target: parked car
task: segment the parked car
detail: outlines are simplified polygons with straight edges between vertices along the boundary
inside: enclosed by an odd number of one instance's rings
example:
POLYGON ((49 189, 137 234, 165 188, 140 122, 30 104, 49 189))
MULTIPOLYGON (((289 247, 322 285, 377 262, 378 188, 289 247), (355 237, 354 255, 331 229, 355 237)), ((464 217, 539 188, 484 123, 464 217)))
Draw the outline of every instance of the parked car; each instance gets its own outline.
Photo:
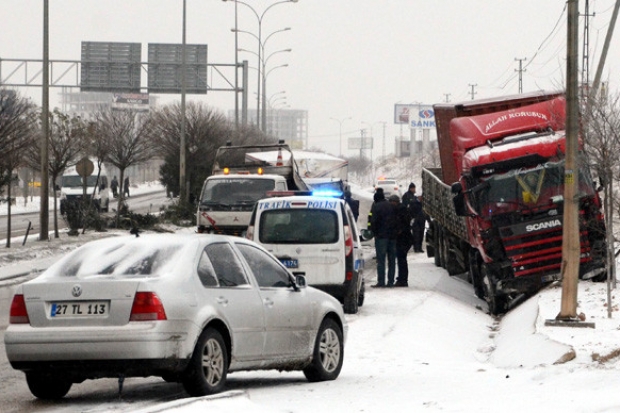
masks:
POLYGON ((329 293, 343 303, 345 313, 354 314, 358 312, 358 307, 363 305, 365 292, 364 269, 365 262, 361 242, 353 213, 345 200, 337 197, 298 195, 262 199, 258 202, 251 217, 247 237, 263 246, 277 257, 295 274, 304 275, 310 285, 329 293))
POLYGON ((402 194, 401 188, 397 180, 392 178, 385 178, 381 177, 383 178, 378 178, 374 186, 375 192, 378 188, 382 188, 387 199, 391 195, 395 194, 400 197, 402 194))
POLYGON ((340 303, 331 296, 306 285, 304 277, 294 276, 272 255, 259 245, 243 238, 218 235, 174 234, 143 235, 138 237, 126 236, 105 239, 88 243, 63 258, 38 277, 19 286, 11 304, 9 325, 4 338, 7 357, 13 368, 24 371, 31 394, 42 399, 57 399, 65 396, 73 384, 89 379, 160 376, 167 381, 181 382, 190 396, 198 396, 216 393, 224 389, 228 372, 263 369, 301 370, 309 381, 335 380, 342 369, 347 326, 340 303))

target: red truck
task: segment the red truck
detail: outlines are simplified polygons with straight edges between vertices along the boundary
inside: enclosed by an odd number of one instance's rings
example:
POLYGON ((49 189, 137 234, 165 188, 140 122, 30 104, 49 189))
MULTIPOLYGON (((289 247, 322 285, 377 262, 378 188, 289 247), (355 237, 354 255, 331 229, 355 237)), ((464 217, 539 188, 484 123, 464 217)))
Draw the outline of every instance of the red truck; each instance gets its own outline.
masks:
MULTIPOLYGON (((562 93, 539 92, 498 98, 434 105, 441 168, 424 168, 422 173, 424 210, 431 219, 426 238, 427 254, 435 259, 435 264, 445 268, 450 275, 467 273, 476 295, 487 302, 491 314, 502 314, 549 283, 561 279, 562 237, 564 183, 566 102, 562 93)), ((606 277, 605 258, 606 250, 604 218, 596 184, 592 179, 584 154, 580 152, 578 183, 581 254, 580 259, 580 279, 596 279, 606 277)))

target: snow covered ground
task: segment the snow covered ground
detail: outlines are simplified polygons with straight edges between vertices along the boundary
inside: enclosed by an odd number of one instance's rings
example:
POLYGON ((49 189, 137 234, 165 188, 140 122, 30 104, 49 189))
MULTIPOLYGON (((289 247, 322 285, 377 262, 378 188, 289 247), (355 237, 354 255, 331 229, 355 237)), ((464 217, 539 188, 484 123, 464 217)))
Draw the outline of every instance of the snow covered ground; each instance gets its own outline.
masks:
MULTIPOLYGON (((617 389, 620 372, 620 316, 616 302, 617 290, 612 290, 612 318, 607 315, 607 285, 603 283, 579 282, 578 313, 583 313, 586 322, 594 323, 594 328, 546 326, 545 321, 556 317, 561 307, 561 288, 558 284, 547 288, 499 320, 487 314, 485 303, 473 296, 472 286, 434 266, 432 259, 412 252, 409 256, 410 288, 368 289, 365 303, 358 314, 348 316, 349 334, 342 373, 335 382, 307 383, 301 373, 256 372, 236 373, 229 376, 229 391, 219 396, 193 399, 184 399, 154 406, 132 404, 117 398, 88 407, 83 398, 79 408, 84 411, 192 412, 196 411, 253 413, 258 412, 411 412, 415 411, 442 412, 620 412, 620 393, 617 389)), ((0 252, 0 279, 18 268, 43 268, 67 251, 91 239, 120 234, 88 232, 78 237, 65 237, 42 244, 35 241, 0 252)), ((166 392, 173 385, 154 378, 146 380, 166 392)), ((52 411, 71 411, 72 403, 69 399, 52 411)), ((25 277, 3 281, 5 285, 23 281, 25 277)), ((373 283, 375 274, 366 275, 367 286, 373 283)), ((358 196, 370 196, 367 191, 356 188, 358 196)), ((365 217, 360 214, 360 223, 365 224, 365 217)), ((188 227, 177 231, 194 231, 188 227)))

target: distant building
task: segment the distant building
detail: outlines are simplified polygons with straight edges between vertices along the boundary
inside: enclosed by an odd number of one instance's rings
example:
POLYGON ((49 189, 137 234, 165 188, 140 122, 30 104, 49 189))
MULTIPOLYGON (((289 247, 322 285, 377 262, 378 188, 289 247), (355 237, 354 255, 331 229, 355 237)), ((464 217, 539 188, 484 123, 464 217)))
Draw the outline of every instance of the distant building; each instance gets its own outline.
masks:
MULTIPOLYGON (((87 119, 94 113, 100 110, 104 110, 111 107, 119 109, 126 109, 130 108, 140 111, 148 110, 148 108, 154 108, 157 104, 158 97, 154 95, 142 94, 134 94, 103 92, 81 92, 74 88, 63 87, 61 94, 61 111, 71 116, 75 115, 87 119)), ((125 172, 125 176, 130 176, 130 183, 149 182, 154 182, 160 179, 159 168, 163 161, 159 160, 153 160, 148 163, 129 167, 125 172)), ((121 177, 119 171, 114 167, 110 165, 107 168, 109 172, 110 176, 115 176, 121 177)))
MULTIPOLYGON (((307 149, 308 135, 308 110, 282 109, 273 109, 266 112, 266 117, 267 125, 266 129, 267 133, 277 138, 282 139, 293 149, 307 149)), ((257 111, 248 109, 248 125, 257 124, 257 111)), ((235 115, 234 110, 229 110, 229 118, 234 119, 235 115)))

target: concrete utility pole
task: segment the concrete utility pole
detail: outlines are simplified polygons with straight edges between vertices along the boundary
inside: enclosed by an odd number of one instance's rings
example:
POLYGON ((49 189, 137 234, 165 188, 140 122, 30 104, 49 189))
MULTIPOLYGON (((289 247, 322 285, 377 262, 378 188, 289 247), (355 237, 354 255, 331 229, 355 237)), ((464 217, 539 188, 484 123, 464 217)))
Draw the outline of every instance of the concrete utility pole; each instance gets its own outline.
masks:
POLYGON ((523 69, 522 65, 523 61, 527 60, 527 58, 523 58, 519 59, 520 58, 514 58, 516 59, 514 60, 519 62, 519 69, 515 69, 515 71, 517 71, 519 75, 518 76, 519 79, 518 84, 518 92, 520 95, 523 91, 522 74, 522 73, 526 71, 526 69, 523 69))
POLYGON ((469 84, 469 85, 471 88, 470 96, 471 94, 471 100, 474 100, 474 96, 478 93, 473 89, 478 85, 476 84, 469 84))
POLYGON ((49 156, 48 152, 49 132, 49 34, 49 0, 44 0, 43 19, 43 52, 42 83, 42 124, 43 134, 40 153, 41 157, 41 175, 40 208, 40 226, 39 241, 45 241, 49 240, 49 177, 48 170, 49 156))
POLYGON ((614 29, 617 19, 620 7, 620 0, 616 0, 611 20, 609 25, 604 44, 601 56, 595 77, 592 87, 590 95, 592 98, 596 97, 600 83, 604 66, 609 48, 614 29))
POLYGON ((580 258, 580 247, 578 213, 578 197, 576 189, 578 185, 578 162, 577 158, 578 148, 579 116, 578 59, 578 0, 568 0, 567 47, 567 94, 566 150, 564 204, 562 255, 562 291, 561 310, 555 319, 563 321, 577 321, 577 293, 580 258))

